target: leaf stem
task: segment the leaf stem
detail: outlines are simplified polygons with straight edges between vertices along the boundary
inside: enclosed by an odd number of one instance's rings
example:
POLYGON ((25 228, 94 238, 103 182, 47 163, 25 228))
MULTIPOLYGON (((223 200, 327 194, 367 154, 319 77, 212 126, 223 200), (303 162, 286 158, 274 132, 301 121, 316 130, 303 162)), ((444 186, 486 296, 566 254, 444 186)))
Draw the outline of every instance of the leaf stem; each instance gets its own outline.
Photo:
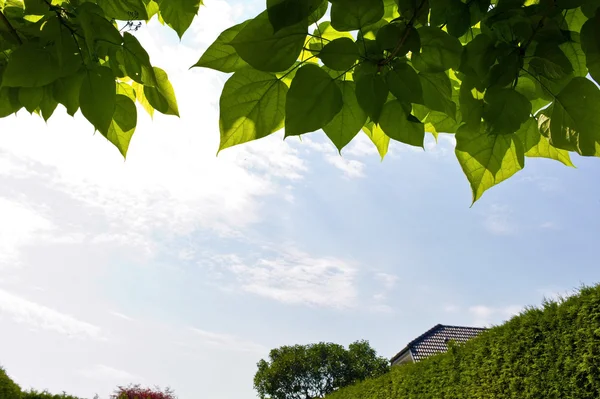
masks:
POLYGON ((2 21, 2 22, 15 38, 19 44, 23 44, 23 43, 15 28, 12 25, 3 12, 3 11, 0 10, 0 21, 2 21))

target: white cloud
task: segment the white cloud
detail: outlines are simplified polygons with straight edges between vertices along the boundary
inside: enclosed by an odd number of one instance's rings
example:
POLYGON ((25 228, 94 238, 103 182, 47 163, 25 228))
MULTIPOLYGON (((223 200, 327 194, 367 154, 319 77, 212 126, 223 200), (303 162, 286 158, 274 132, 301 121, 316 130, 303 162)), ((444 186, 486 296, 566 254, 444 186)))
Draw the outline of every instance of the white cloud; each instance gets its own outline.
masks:
POLYGON ((494 204, 490 207, 489 207, 484 220, 484 226, 488 232, 497 235, 511 235, 517 233, 517 226, 512 217, 512 210, 507 206, 494 204))
POLYGON ((140 378, 126 371, 100 364, 97 364, 90 368, 79 371, 79 374, 89 379, 104 380, 119 382, 131 383, 133 381, 138 380, 140 378))
POLYGON ((488 325, 494 322, 498 322, 503 321, 511 317, 519 314, 523 307, 519 305, 512 305, 504 307, 496 308, 483 305, 469 306, 468 312, 474 319, 474 323, 477 325, 488 325))
POLYGON ((396 286, 399 279, 399 277, 398 276, 387 273, 380 272, 375 274, 375 279, 380 282, 383 286, 384 290, 388 291, 392 289, 396 286))
POLYGON ((378 156, 378 152, 375 146, 365 134, 360 133, 351 141, 352 142, 341 151, 345 155, 349 155, 357 157, 374 156, 378 156))
POLYGON ((218 347, 218 348, 232 351, 245 352, 254 352, 261 353, 267 350, 262 345, 227 334, 211 332, 206 330, 195 328, 190 328, 190 329, 198 339, 201 344, 218 347))
POLYGON ((540 228, 544 230, 555 230, 559 229, 559 228, 555 222, 550 221, 546 221, 540 225, 540 228))
POLYGON ((272 257, 263 256, 256 259, 244 259, 236 255, 215 256, 213 260, 234 275, 240 288, 244 291, 285 303, 338 308, 354 307, 357 295, 355 284, 356 269, 345 261, 332 257, 315 257, 291 247, 280 251, 275 251, 272 257))
MULTIPOLYGON (((344 176, 348 178, 359 178, 365 176, 364 170, 366 166, 362 162, 344 157, 338 154, 337 150, 332 143, 325 141, 315 141, 308 138, 303 138, 302 145, 310 149, 315 150, 323 154, 325 161, 343 172, 344 176)), ((344 152, 345 154, 349 154, 348 152, 344 152)))
POLYGON ((114 311, 111 311, 108 313, 115 317, 119 318, 123 320, 131 322, 135 320, 134 319, 122 313, 114 311))
POLYGON ((350 178, 359 178, 365 176, 364 171, 365 166, 362 162, 355 160, 350 160, 346 159, 341 156, 336 154, 328 155, 325 158, 327 162, 339 169, 343 172, 345 177, 350 178))
POLYGON ((74 317, 20 297, 0 289, 0 314, 8 315, 14 322, 25 324, 36 330, 45 330, 52 331, 72 337, 85 338, 90 338, 100 340, 104 339, 100 328, 92 324, 79 320, 74 317))
POLYGON ((52 223, 40 212, 21 203, 0 197, 0 270, 5 267, 18 266, 19 262, 18 255, 20 248, 40 237, 42 233, 53 229, 52 223))

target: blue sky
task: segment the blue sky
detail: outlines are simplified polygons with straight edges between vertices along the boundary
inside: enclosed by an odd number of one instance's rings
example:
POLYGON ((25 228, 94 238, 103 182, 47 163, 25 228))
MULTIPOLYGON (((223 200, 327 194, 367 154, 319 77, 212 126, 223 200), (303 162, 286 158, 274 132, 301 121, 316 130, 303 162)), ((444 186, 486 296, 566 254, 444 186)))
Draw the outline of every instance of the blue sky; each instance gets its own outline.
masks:
POLYGON ((382 356, 391 357, 410 340, 436 324, 483 325, 500 324, 525 306, 539 304, 542 298, 600 281, 596 252, 600 212, 600 160, 575 158, 576 170, 548 160, 528 159, 526 169, 488 193, 470 209, 471 192, 454 156, 452 136, 443 135, 436 146, 430 138, 425 151, 394 145, 383 163, 363 135, 339 157, 321 132, 283 142, 281 133, 248 145, 230 149, 215 157, 218 141, 218 97, 226 76, 210 70, 186 70, 223 29, 257 13, 263 2, 208 1, 181 44, 172 33, 154 22, 137 33, 155 65, 165 68, 175 85, 182 118, 156 116, 152 122, 143 112, 126 161, 79 116, 70 119, 61 108, 48 124, 24 113, 0 120, 0 362, 21 386, 92 397, 95 392, 106 398, 116 385, 132 382, 173 386, 180 398, 253 399, 252 380, 256 362, 278 345, 327 341, 345 344, 367 338, 382 356))

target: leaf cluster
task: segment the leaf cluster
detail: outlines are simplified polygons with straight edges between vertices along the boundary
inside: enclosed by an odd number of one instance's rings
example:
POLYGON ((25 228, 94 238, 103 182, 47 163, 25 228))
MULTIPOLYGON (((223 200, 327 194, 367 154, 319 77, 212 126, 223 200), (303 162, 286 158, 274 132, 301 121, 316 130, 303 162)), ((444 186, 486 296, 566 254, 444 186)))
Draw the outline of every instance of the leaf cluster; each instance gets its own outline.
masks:
POLYGON ((446 398, 461 399, 484 398, 504 399, 515 398, 529 399, 548 398, 566 398, 579 399, 600 397, 600 286, 585 287, 575 296, 557 301, 545 301, 541 308, 529 308, 503 325, 495 327, 462 345, 452 345, 447 353, 433 356, 418 363, 392 367, 391 373, 340 390, 328 396, 327 399, 401 399, 410 398, 429 399, 446 398))
POLYGON ((37 113, 48 121, 60 103, 72 117, 78 111, 125 156, 137 124, 137 102, 152 115, 155 110, 167 115, 178 115, 178 108, 173 89, 164 70, 152 65, 148 54, 133 33, 140 27, 140 21, 147 21, 154 16, 177 32, 180 37, 190 25, 202 0, 0 0, 0 117, 5 117, 23 109, 31 113, 37 113))
POLYGON ((341 345, 330 343, 321 343, 306 345, 285 346, 271 350, 269 356, 269 360, 262 360, 257 364, 258 368, 254 378, 254 386, 260 399, 311 399, 320 398, 340 388, 365 379, 377 377, 390 370, 388 360, 377 356, 375 351, 367 341, 358 341, 353 343, 346 349, 341 345))
POLYGON ((480 198, 484 191, 514 175, 524 167, 525 157, 551 158, 571 167, 570 152, 590 157, 600 155, 600 91, 595 82, 600 82, 600 0, 267 0, 266 9, 256 17, 225 30, 194 65, 232 74, 226 82, 220 100, 220 150, 264 137, 284 128, 286 137, 322 130, 340 151, 362 131, 370 138, 383 158, 391 140, 422 148, 426 132, 455 134, 456 156, 472 187, 474 201, 480 198))

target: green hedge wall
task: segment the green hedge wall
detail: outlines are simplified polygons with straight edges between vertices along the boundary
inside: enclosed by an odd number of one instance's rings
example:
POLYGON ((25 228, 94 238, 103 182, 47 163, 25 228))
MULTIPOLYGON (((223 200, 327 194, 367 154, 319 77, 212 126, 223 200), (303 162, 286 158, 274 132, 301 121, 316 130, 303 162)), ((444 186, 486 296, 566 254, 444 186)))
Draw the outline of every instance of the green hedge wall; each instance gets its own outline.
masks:
POLYGON ((0 399, 21 399, 21 389, 17 384, 13 382, 2 367, 0 367, 0 399))
POLYGON ((529 308, 503 325, 495 327, 463 345, 452 345, 447 353, 432 357, 419 363, 393 367, 391 372, 381 377, 338 390, 326 399, 524 399, 549 399, 558 398, 581 399, 600 399, 600 286, 583 287, 577 295, 561 301, 546 301, 541 308, 529 308))

